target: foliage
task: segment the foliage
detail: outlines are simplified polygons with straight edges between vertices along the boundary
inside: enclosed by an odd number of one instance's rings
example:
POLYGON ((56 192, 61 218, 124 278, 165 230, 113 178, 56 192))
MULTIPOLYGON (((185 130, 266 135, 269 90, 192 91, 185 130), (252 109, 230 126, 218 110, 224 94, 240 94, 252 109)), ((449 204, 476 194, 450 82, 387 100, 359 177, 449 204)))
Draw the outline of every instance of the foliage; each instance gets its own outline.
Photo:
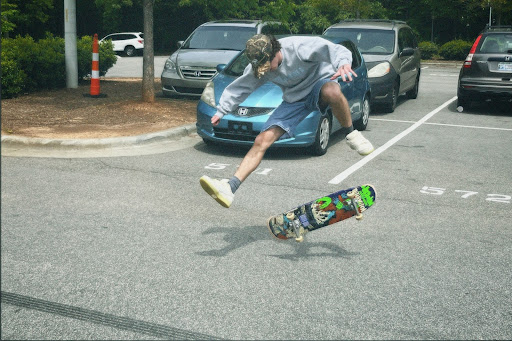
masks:
MULTIPOLYGON (((91 74, 92 56, 92 51, 93 37, 89 36, 84 36, 77 41, 78 76, 80 80, 91 74)), ((107 40, 99 44, 99 66, 100 76, 102 76, 117 62, 117 56, 113 50, 113 46, 111 40, 107 40)))
POLYGON ((421 52, 421 58, 426 60, 431 59, 438 54, 439 49, 438 45, 432 42, 428 41, 423 41, 418 44, 421 52))
POLYGON ((50 18, 50 13, 53 8, 53 2, 57 0, 2 0, 1 11, 2 9, 2 33, 5 37, 9 31, 13 31, 20 35, 32 34, 34 32, 39 30, 42 24, 47 23, 50 18), (3 23, 4 19, 9 27, 8 31, 4 31, 3 23))
MULTIPOLYGON (((95 4, 102 14, 103 24, 104 27, 107 32, 116 32, 121 23, 123 18, 120 14, 123 7, 131 7, 133 4, 132 0, 95 0, 95 4)), ((139 14, 142 16, 142 13, 139 14)))
POLYGON ((456 40, 445 43, 441 46, 439 50, 440 56, 448 60, 464 60, 471 49, 472 43, 467 41, 461 40, 456 40))
POLYGON ((16 96, 23 91, 24 85, 26 81, 26 75, 24 71, 20 69, 18 63, 14 60, 8 60, 4 58, 2 53, 1 62, 2 77, 1 80, 1 98, 11 98, 16 96))
POLYGON ((16 23, 12 22, 12 18, 19 14, 18 13, 17 6, 14 4, 9 3, 7 0, 2 0, 1 5, 0 3, 1 13, 1 32, 5 35, 12 31, 16 28, 16 23))
MULTIPOLYGON (((48 34, 44 39, 36 41, 29 36, 2 39, 1 59, 2 73, 2 98, 15 96, 23 91, 31 91, 44 88, 59 88, 64 87, 66 83, 65 60, 65 39, 48 34)), ((90 74, 92 61, 92 39, 89 35, 77 40, 78 75, 80 79, 90 74)), ((104 74, 117 60, 110 41, 100 45, 100 74, 104 74)))

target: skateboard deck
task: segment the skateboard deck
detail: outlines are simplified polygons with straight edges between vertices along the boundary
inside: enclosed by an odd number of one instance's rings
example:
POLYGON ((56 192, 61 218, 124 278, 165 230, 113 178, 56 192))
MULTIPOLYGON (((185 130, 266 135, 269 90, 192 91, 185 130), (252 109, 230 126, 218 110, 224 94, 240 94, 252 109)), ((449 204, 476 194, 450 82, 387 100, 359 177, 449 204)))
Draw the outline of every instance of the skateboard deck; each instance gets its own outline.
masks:
POLYGON ((272 235, 277 238, 282 240, 291 238, 295 238, 297 242, 302 242, 305 234, 309 232, 338 222, 355 216, 359 221, 363 217, 362 213, 375 204, 376 196, 375 188, 371 185, 360 186, 338 191, 310 202, 278 215, 273 216, 268 219, 267 226, 272 235))

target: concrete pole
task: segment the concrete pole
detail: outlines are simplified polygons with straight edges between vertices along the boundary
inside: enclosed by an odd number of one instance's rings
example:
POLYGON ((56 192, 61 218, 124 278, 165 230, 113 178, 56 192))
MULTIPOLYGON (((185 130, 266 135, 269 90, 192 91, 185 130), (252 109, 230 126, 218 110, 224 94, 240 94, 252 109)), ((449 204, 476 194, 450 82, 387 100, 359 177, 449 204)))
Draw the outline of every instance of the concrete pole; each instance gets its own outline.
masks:
POLYGON ((64 26, 65 48, 66 84, 67 88, 78 88, 78 73, 77 50, 76 18, 76 0, 64 0, 64 26))

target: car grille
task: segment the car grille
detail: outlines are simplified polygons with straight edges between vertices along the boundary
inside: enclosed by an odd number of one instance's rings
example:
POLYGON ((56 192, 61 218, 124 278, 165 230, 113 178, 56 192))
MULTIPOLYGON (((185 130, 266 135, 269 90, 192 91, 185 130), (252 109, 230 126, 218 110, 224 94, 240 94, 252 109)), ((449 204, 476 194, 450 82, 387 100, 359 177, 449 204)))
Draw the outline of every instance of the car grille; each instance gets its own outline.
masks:
POLYGON ((233 113, 237 116, 246 117, 250 117, 268 114, 269 113, 275 109, 276 108, 270 108, 250 107, 239 107, 236 113, 233 113))
POLYGON ((216 69, 214 68, 195 67, 193 66, 181 66, 180 69, 182 74, 184 78, 190 79, 203 80, 210 80, 216 73, 216 69))

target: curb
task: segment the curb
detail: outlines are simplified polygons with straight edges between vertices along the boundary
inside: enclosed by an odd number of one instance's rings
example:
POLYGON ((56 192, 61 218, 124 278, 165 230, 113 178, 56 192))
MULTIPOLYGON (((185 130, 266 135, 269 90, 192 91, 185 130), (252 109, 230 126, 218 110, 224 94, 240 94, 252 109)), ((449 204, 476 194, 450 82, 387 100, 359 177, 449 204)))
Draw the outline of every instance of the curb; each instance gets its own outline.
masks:
POLYGON ((94 149, 102 149, 135 145, 149 144, 166 140, 175 140, 187 136, 196 132, 196 126, 195 123, 157 132, 140 135, 124 137, 88 139, 58 139, 36 138, 13 136, 1 136, 1 143, 2 147, 9 147, 13 148, 26 147, 48 147, 58 149, 79 149, 83 148, 94 149))

